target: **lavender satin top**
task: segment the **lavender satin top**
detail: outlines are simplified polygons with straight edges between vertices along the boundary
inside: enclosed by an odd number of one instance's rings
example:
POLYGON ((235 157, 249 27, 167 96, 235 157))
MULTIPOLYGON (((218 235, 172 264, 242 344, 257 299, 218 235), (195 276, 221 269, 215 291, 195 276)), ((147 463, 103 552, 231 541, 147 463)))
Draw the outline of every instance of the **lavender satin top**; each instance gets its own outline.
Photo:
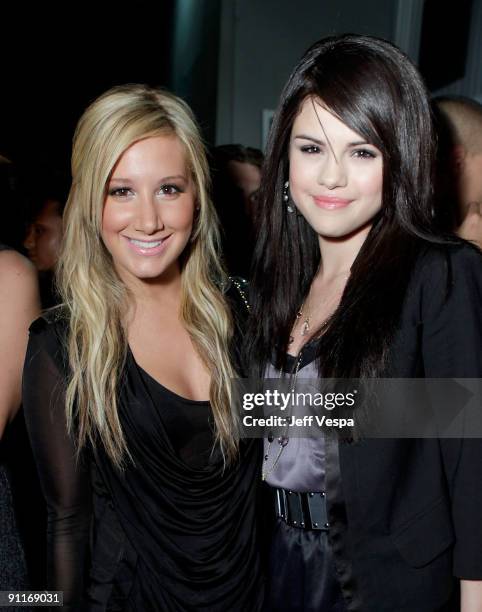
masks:
MULTIPOLYGON (((317 438, 303 438, 295 437, 290 438, 280 455, 274 469, 272 468, 280 449, 277 438, 269 445, 268 440, 264 439, 264 458, 268 454, 268 459, 263 461, 263 472, 267 473, 266 481, 270 486, 300 492, 319 492, 324 491, 325 457, 325 441, 323 437, 317 438)), ((306 364, 302 363, 298 371, 297 379, 318 379, 318 373, 315 360, 306 364)), ((266 369, 265 378, 280 378, 280 371, 270 364, 266 369)))

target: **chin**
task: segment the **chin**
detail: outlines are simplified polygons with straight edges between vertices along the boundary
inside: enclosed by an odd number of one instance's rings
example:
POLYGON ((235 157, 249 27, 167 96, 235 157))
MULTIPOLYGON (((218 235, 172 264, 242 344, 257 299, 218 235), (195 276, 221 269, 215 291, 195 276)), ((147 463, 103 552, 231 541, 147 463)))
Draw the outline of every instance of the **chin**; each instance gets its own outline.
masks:
POLYGON ((353 233, 354 229, 346 227, 337 227, 333 224, 334 225, 323 224, 319 224, 316 226, 312 225, 312 227, 318 235, 328 239, 340 239, 353 233))
POLYGON ((152 280, 160 278, 166 274, 168 268, 163 267, 155 270, 141 270, 133 271, 132 274, 141 280, 152 280))
POLYGON ((373 217, 366 220, 358 220, 354 223, 343 223, 341 219, 337 220, 333 219, 333 222, 326 222, 320 223, 319 219, 317 224, 310 224, 313 229, 318 235, 327 239, 342 239, 356 236, 358 234, 367 230, 371 224, 373 217))

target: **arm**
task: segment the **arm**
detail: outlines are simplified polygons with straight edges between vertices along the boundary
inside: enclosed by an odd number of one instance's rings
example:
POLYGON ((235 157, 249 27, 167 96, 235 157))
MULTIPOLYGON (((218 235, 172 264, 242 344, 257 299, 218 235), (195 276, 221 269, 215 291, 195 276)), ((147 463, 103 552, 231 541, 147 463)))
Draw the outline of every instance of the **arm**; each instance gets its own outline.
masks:
MULTIPOLYGON (((426 378, 482 378, 482 256, 469 247, 463 247, 451 256, 448 268, 440 261, 430 269, 430 279, 426 287, 424 305, 423 357, 426 378), (444 290, 451 278, 451 289, 446 299, 444 290)), ((480 509, 482 505, 482 439, 469 438, 465 439, 441 439, 441 446, 452 503, 452 515, 456 540, 454 548, 454 575, 461 579, 461 612, 482 612, 482 524, 480 520, 480 509)))
POLYGON ((32 325, 25 363, 23 385, 23 400, 26 422, 43 493, 46 500, 48 513, 47 544, 47 569, 48 589, 64 591, 64 609, 71 611, 82 609, 82 596, 90 531, 91 513, 90 479, 87 461, 82 456, 78 462, 75 456, 75 445, 67 433, 64 405, 65 401, 65 374, 61 357, 62 346, 54 330, 54 325, 40 319, 32 325))
POLYGON ((5 427, 14 417, 21 403, 21 373, 27 344, 29 324, 40 314, 40 306, 36 273, 30 262, 15 251, 1 251, 0 256, 0 389, 0 438, 2 437, 5 427))

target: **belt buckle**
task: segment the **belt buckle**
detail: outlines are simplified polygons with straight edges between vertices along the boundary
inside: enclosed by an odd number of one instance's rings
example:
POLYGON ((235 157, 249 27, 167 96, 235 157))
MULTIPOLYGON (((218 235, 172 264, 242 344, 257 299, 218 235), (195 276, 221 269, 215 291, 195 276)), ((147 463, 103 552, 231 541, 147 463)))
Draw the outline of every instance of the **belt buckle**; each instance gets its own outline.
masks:
POLYGON ((300 528, 304 528, 305 524, 304 515, 301 498, 301 494, 288 490, 290 491, 285 492, 285 496, 287 509, 287 517, 286 522, 291 526, 300 528))
POLYGON ((308 521, 309 520, 311 529, 316 530, 328 531, 329 526, 326 507, 326 498, 324 492, 318 493, 311 492, 306 494, 306 508, 305 510, 308 521))
POLYGON ((275 490, 276 492, 275 499, 276 497, 276 504, 277 516, 281 517, 285 521, 287 521, 287 511, 286 494, 284 490, 279 488, 275 490))

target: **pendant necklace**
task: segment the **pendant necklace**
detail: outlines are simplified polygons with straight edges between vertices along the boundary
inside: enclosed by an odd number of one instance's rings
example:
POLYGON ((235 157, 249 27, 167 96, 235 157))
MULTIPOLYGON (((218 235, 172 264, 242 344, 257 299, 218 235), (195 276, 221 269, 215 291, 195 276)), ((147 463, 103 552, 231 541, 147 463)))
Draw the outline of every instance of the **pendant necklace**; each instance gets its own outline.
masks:
MULTIPOLYGON (((269 459, 270 451, 272 445, 274 441, 274 436, 271 430, 267 436, 268 446, 264 458, 262 470, 262 480, 265 481, 268 476, 273 472, 280 459, 283 452, 289 442, 289 437, 284 435, 277 438, 278 450, 276 457, 270 467, 266 467, 269 459)), ((311 327, 311 312, 308 311, 302 322, 299 334, 304 337, 309 334, 311 327)), ((302 355, 303 347, 299 351, 294 371, 291 372, 292 378, 292 391, 294 391, 296 386, 296 382, 302 359, 302 355)), ((310 291, 306 299, 297 313, 293 329, 293 334, 298 326, 299 320, 303 318, 303 312, 310 293, 310 291)), ((337 298, 341 296, 344 290, 346 282, 349 278, 350 272, 344 274, 343 278, 345 281, 341 290, 335 293, 332 298, 337 298)), ((288 345, 294 341, 294 336, 290 335, 288 345)), ((330 301, 325 299, 320 305, 324 305, 330 301)), ((281 379, 282 372, 279 373, 281 379)))
MULTIPOLYGON (((268 446, 264 458, 262 468, 262 481, 265 481, 268 476, 273 472, 285 448, 289 442, 289 437, 284 435, 277 438, 278 448, 277 454, 273 462, 268 469, 267 465, 269 458, 271 446, 274 441, 274 436, 271 430, 267 436, 268 446)), ((294 369, 291 373, 292 379, 292 387, 291 391, 294 392, 296 387, 296 382, 302 359, 302 348, 298 355, 296 364, 294 369)), ((283 373, 281 370, 279 378, 281 379, 283 373)))
MULTIPOLYGON (((299 333, 300 336, 304 337, 309 334, 311 327, 311 316, 312 314, 309 310, 306 312, 306 307, 311 291, 311 286, 308 294, 302 305, 297 313, 293 329, 293 334, 290 335, 288 344, 292 344, 294 340, 294 333, 298 325, 299 320, 303 319, 299 333), (304 310, 306 313, 303 318, 304 310)), ((318 304, 318 308, 327 304, 341 296, 343 292, 350 273, 344 272, 342 277, 345 282, 341 290, 338 291, 331 295, 330 298, 326 298, 318 304)))

